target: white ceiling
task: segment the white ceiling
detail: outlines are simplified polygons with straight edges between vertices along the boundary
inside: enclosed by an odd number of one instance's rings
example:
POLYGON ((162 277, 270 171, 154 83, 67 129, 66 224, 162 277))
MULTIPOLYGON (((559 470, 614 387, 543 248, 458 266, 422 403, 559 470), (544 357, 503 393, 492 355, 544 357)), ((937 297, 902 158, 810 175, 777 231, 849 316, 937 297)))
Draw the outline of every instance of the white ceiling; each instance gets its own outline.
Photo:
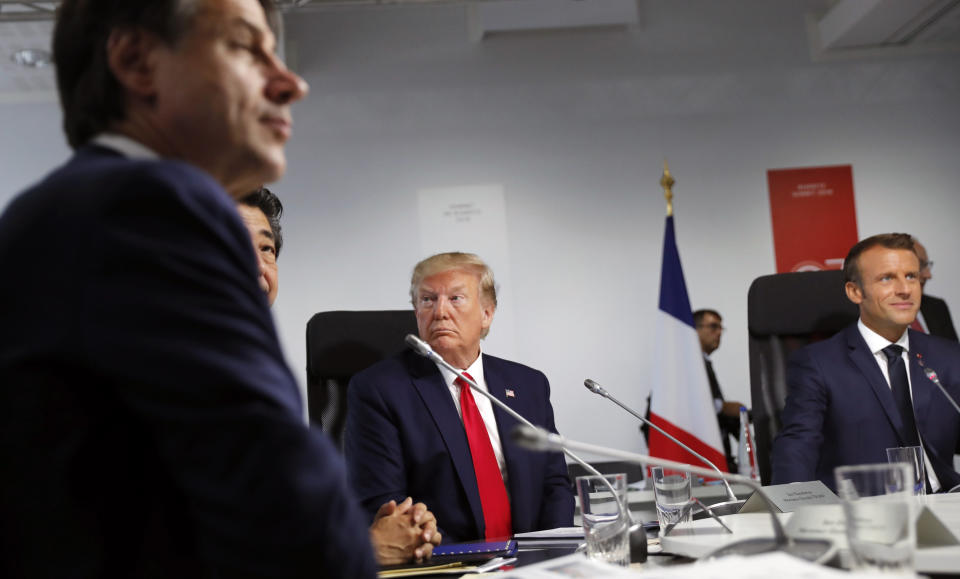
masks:
MULTIPOLYGON (((810 4, 819 14, 797 14, 798 22, 806 19, 812 59, 879 57, 908 53, 960 50, 960 0, 811 0, 810 4)), ((33 69, 21 67, 12 61, 12 53, 23 48, 48 49, 52 27, 52 15, 59 2, 16 2, 12 0, 0 0, 0 102, 46 100, 55 99, 55 87, 52 67, 33 69)), ((472 24, 497 21, 502 29, 509 30, 511 17, 519 29, 537 28, 535 14, 543 9, 545 16, 544 0, 277 0, 287 19, 296 18, 297 11, 341 10, 370 5, 462 4, 470 7, 472 24)), ((583 27, 596 25, 596 18, 590 18, 590 13, 608 12, 611 4, 635 3, 640 17, 624 21, 624 26, 643 21, 643 4, 655 0, 550 0, 550 17, 544 17, 542 28, 556 25, 558 11, 569 11, 566 27, 581 22, 583 27)), ((466 25, 463 33, 476 40, 483 37, 483 31, 469 30, 466 25)))

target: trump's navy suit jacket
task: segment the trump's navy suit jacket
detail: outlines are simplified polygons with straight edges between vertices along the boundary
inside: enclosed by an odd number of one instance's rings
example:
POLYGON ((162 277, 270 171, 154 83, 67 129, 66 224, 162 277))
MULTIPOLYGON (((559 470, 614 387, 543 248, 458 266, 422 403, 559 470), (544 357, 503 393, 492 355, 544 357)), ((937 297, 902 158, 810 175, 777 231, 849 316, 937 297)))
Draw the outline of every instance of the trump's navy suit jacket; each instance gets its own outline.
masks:
MULTIPOLYGON (((819 479, 831 489, 835 489, 834 467, 845 465, 887 462, 885 448, 907 445, 904 427, 890 388, 855 322, 827 340, 802 348, 791 358, 787 373, 788 394, 782 416, 783 426, 774 443, 772 459, 773 484, 819 479)), ((925 449, 944 491, 960 483, 960 476, 952 468, 954 454, 960 447, 960 417, 936 386, 926 377, 919 362, 936 371, 940 380, 954 399, 960 401, 960 344, 909 330, 909 369, 916 421, 925 449)))
POLYGON ((331 442, 302 424, 301 400, 294 380, 283 359, 265 296, 256 283, 257 271, 250 238, 226 192, 209 175, 176 160, 129 160, 107 149, 91 146, 79 150, 70 161, 10 204, 0 223, 0 375, 0 577, 367 577, 375 572, 364 515, 346 487, 345 469, 331 442))
MULTIPOLYGON (((425 503, 435 514, 446 543, 482 539, 485 530, 477 484, 466 433, 449 390, 434 362, 408 351, 377 364, 353 377, 348 388, 348 416, 345 437, 345 448, 350 482, 370 515, 384 502, 409 496, 425 503)), ((494 410, 507 468, 507 482, 514 533, 572 525, 573 495, 562 453, 540 453, 523 449, 512 443, 511 432, 516 420, 495 406, 494 410)), ((484 376, 490 393, 536 425, 555 432, 554 417, 549 398, 549 384, 542 372, 508 361, 483 354, 484 376)))

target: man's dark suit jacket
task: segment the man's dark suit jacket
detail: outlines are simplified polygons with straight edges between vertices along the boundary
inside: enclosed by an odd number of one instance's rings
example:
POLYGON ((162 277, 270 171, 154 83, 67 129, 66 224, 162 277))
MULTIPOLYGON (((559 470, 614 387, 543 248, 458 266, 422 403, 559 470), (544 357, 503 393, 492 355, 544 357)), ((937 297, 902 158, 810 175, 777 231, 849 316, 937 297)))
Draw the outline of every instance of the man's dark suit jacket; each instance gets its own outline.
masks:
POLYGON ((947 304, 943 299, 930 295, 924 294, 921 301, 921 312, 931 335, 938 336, 958 342, 958 336, 953 324, 952 319, 947 304))
POLYGON ((376 572, 364 515, 346 487, 345 469, 332 443, 304 426, 297 386, 283 359, 270 312, 259 286, 250 238, 226 192, 207 175, 182 162, 130 159, 94 146, 81 149, 68 163, 12 202, 0 220, 0 262, 5 273, 0 298, 0 577, 366 577, 376 572))
MULTIPOLYGON (((482 539, 485 530, 475 474, 465 431, 449 390, 435 364, 409 351, 377 364, 353 377, 348 388, 348 415, 345 436, 345 448, 350 482, 370 515, 384 502, 409 496, 424 503, 435 513, 446 543, 482 539)), ((512 443, 511 432, 517 421, 495 406, 495 415, 506 461, 513 530, 521 532, 573 525, 573 498, 563 454, 527 451, 512 443)), ((490 393, 532 422, 555 433, 554 417, 549 398, 549 384, 543 373, 517 363, 483 355, 484 376, 490 393), (505 390, 512 389, 514 396, 508 397, 505 390)))
MULTIPOLYGON (((788 394, 782 417, 783 426, 774 443, 772 458, 773 484, 819 479, 835 490, 834 467, 867 463, 887 463, 885 448, 907 445, 902 421, 889 386, 855 323, 827 340, 813 344, 797 351, 791 359, 787 371, 788 394)), ((909 369, 916 420, 925 449, 944 491, 960 483, 960 476, 952 468, 954 454, 960 447, 960 417, 936 386, 926 377, 917 360, 935 370, 944 386, 955 400, 960 400, 960 344, 909 330, 909 369)))
MULTIPOLYGON (((739 417, 735 418, 724 415, 722 409, 717 414, 718 425, 725 456, 728 468, 728 472, 734 473, 738 472, 737 458, 733 456, 730 440, 731 435, 738 440, 740 436, 740 422, 739 417)), ((726 401, 724 397, 710 359, 704 357, 708 380, 711 390, 711 395, 714 400, 726 401)))

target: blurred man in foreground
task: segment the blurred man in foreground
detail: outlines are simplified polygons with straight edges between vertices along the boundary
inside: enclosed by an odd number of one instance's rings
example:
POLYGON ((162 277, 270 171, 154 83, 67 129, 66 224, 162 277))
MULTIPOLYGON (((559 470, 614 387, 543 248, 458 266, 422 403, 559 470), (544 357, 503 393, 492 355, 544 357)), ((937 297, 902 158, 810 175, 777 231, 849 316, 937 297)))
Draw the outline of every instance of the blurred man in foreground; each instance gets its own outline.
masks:
POLYGON ((802 348, 791 358, 787 373, 788 394, 782 416, 783 426, 774 443, 772 458, 773 484, 819 479, 831 489, 835 489, 834 468, 843 465, 887 462, 885 448, 922 445, 928 482, 932 491, 946 491, 960 483, 960 475, 952 469, 953 455, 960 447, 960 417, 924 372, 924 368, 933 368, 952 397, 960 401, 960 344, 908 329, 915 318, 921 300, 920 265, 911 237, 905 234, 881 234, 860 241, 850 250, 844 264, 846 297, 859 306, 859 321, 824 341, 802 348))
MULTIPOLYGON (((506 538, 514 533, 573 525, 573 499, 565 462, 561 453, 537 453, 520 448, 511 441, 510 432, 516 421, 443 367, 409 350, 357 374, 350 382, 345 448, 351 483, 369 512, 385 501, 409 495, 428 504, 435 513, 447 541, 506 538)), ((421 261, 414 269, 410 291, 420 337, 451 365, 463 371, 491 394, 535 424, 555 432, 549 384, 542 372, 482 353, 480 343, 490 329, 498 301, 492 270, 475 254, 445 253, 421 261)))
MULTIPOLYGON (((269 0, 67 0, 61 4, 54 33, 54 55, 65 130, 75 156, 11 203, 0 220, 0 263, 17 281, 0 285, 0 488, 0 576, 254 577, 374 577, 375 563, 363 514, 347 486, 339 454, 323 434, 305 428, 297 385, 284 361, 271 317, 260 288, 249 237, 234 205, 239 196, 279 177, 285 169, 284 145, 291 131, 290 105, 306 93, 307 85, 276 58, 269 0)), ((400 526, 395 536, 419 542, 420 528, 400 526)), ((380 517, 393 526, 405 519, 380 517)))

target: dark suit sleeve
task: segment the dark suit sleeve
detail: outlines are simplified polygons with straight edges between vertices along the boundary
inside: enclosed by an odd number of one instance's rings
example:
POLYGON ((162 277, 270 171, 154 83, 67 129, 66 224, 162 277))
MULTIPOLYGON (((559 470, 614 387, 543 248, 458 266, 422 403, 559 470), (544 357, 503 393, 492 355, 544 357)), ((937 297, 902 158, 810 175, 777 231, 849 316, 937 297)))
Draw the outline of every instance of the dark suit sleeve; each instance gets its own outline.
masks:
MULTIPOLYGON (((538 525, 539 529, 547 529, 572 526, 574 503, 572 488, 563 452, 554 452, 549 455, 546 465, 543 480, 542 498, 538 525)), ((552 406, 550 402, 550 388, 548 380, 541 374, 543 381, 546 418, 542 426, 551 432, 557 433, 552 406)))
POLYGON ((815 480, 823 437, 823 425, 827 411, 828 397, 821 369, 807 350, 803 349, 793 355, 787 369, 788 394, 782 416, 783 426, 774 443, 772 454, 772 484, 815 480))
POLYGON ((958 341, 958 336, 952 321, 949 309, 944 299, 928 295, 924 295, 921 304, 921 311, 929 329, 931 335, 938 336, 949 340, 958 341))
POLYGON ((250 241, 229 200, 197 172, 167 167, 166 171, 135 175, 127 194, 113 196, 99 211, 103 221, 89 230, 84 241, 91 253, 80 300, 83 357, 110 366, 111 385, 155 448, 156 453, 189 506, 202 557, 223 576, 340 577, 372 576, 375 568, 366 527, 358 505, 347 489, 344 468, 329 440, 303 425, 295 382, 284 361, 266 302, 258 287, 250 241))
MULTIPOLYGON (((375 379, 370 378, 368 374, 359 374, 352 379, 348 387, 348 414, 344 436, 344 449, 350 482, 370 520, 382 504, 391 500, 403 501, 408 495, 406 467, 400 434, 394 421, 390 415, 391 409, 382 396, 375 379)), ((413 497, 416 501, 422 498, 413 497)))
MULTIPOLYGON (((551 452, 547 456, 544 464, 540 506, 540 512, 537 522, 537 529, 553 529, 559 527, 569 527, 573 525, 573 492, 566 461, 562 452, 551 452)), ((542 372, 537 372, 539 379, 539 385, 543 416, 541 420, 534 422, 553 433, 557 433, 557 429, 553 415, 553 406, 550 402, 550 383, 542 372)), ((534 480, 530 484, 536 484, 534 480)))

